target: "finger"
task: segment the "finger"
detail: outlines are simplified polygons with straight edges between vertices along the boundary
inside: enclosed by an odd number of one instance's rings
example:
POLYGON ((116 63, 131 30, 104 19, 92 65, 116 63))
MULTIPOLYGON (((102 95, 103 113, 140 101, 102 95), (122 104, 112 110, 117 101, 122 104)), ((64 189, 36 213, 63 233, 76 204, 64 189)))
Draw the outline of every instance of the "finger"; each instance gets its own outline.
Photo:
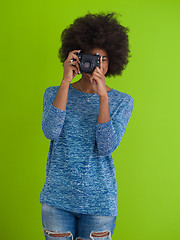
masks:
POLYGON ((78 70, 78 74, 80 71, 80 66, 78 62, 76 61, 74 61, 72 65, 72 66, 76 66, 78 70))
POLYGON ((97 74, 102 75, 102 73, 100 69, 98 68, 100 67, 96 67, 96 70, 95 68, 94 73, 99 73, 97 74))
POLYGON ((89 75, 89 79, 91 82, 91 84, 94 77, 93 73, 90 77, 89 75))
POLYGON ((77 67, 72 65, 72 69, 74 70, 76 74, 78 73, 78 69, 76 68, 77 67))
POLYGON ((92 83, 96 83, 97 79, 95 78, 90 78, 90 82, 92 83))
MULTIPOLYGON (((91 80, 95 77, 101 78, 99 77, 101 77, 100 73, 94 70, 92 74, 89 76, 91 80)), ((97 66, 96 68, 98 68, 97 66)))
POLYGON ((70 52, 69 51, 69 55, 73 54, 77 52, 80 52, 82 50, 75 50, 70 52))
POLYGON ((71 53, 74 52, 80 52, 82 50, 75 50, 71 51, 71 53))
POLYGON ((91 82, 94 78, 94 80, 98 80, 99 79, 100 81, 101 77, 99 74, 92 73, 94 74, 90 77, 91 82))
POLYGON ((101 73, 96 71, 94 71, 93 74, 94 76, 101 77, 101 73))
POLYGON ((73 67, 73 78, 77 75, 78 71, 77 73, 77 68, 75 67, 73 67))
POLYGON ((77 60, 78 63, 80 63, 79 57, 73 53, 71 53, 70 57, 69 55, 70 60, 73 58, 77 60))
POLYGON ((68 59, 69 60, 70 59, 71 60, 73 58, 77 59, 78 60, 79 60, 78 56, 75 54, 73 53, 78 52, 80 52, 82 50, 76 50, 69 52, 68 59))
POLYGON ((102 73, 102 56, 100 56, 100 69, 102 73))
POLYGON ((91 76, 91 74, 89 73, 85 73, 86 76, 90 78, 91 76))
POLYGON ((78 75, 81 71, 80 72, 80 67, 78 63, 77 62, 73 62, 75 63, 71 65, 74 67, 75 67, 78 73, 78 75))
POLYGON ((92 77, 94 78, 90 78, 90 81, 94 82, 98 82, 97 83, 101 81, 101 79, 97 77, 92 77))

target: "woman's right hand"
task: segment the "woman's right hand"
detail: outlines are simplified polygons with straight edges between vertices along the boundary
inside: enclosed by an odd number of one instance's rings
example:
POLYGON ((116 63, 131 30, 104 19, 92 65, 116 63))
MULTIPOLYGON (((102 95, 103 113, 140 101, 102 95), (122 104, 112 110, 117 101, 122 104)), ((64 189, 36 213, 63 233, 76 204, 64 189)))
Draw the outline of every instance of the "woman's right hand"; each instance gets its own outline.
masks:
POLYGON ((64 80, 69 82, 70 83, 73 78, 80 72, 80 68, 79 63, 80 63, 79 58, 76 54, 73 53, 78 52, 82 51, 80 50, 75 50, 70 52, 69 53, 69 54, 67 58, 64 62, 64 71, 63 78, 64 80), (72 62, 74 63, 71 63, 71 59, 74 59, 72 58, 77 59, 72 62))

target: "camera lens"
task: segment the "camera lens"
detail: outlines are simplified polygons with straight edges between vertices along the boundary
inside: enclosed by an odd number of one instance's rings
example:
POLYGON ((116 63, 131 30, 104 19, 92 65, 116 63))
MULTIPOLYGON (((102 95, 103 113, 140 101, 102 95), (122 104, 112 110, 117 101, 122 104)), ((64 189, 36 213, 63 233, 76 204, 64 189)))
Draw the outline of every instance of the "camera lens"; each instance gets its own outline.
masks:
POLYGON ((84 66, 85 68, 89 68, 91 66, 90 62, 86 61, 85 63, 84 61, 84 66))
POLYGON ((81 64, 81 71, 87 73, 92 73, 94 68, 96 67, 97 63, 96 57, 89 53, 86 53, 82 55, 81 64))

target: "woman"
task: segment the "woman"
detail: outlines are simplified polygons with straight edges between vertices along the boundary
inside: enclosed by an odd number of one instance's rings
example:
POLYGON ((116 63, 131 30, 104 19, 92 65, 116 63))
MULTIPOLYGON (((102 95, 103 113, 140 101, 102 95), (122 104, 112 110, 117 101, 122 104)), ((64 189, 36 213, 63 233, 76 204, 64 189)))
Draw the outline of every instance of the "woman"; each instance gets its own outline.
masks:
POLYGON ((126 32, 128 29, 119 24, 117 20, 113 17, 115 13, 107 14, 101 13, 99 14, 88 14, 83 17, 76 19, 72 25, 62 33, 62 45, 59 51, 59 57, 64 64, 64 73, 60 86, 48 87, 45 91, 43 98, 43 108, 42 129, 46 138, 51 140, 48 155, 46 169, 46 180, 40 195, 40 202, 42 205, 42 217, 43 229, 46 239, 53 239, 53 237, 59 237, 59 239, 111 239, 116 224, 117 210, 117 189, 115 169, 112 157, 112 153, 119 145, 126 128, 132 112, 134 102, 132 96, 109 87, 105 83, 105 77, 120 75, 128 62, 128 37, 126 32), (81 53, 100 54, 100 67, 95 67, 92 73, 88 73, 82 72, 82 76, 76 83, 71 83, 72 79, 81 71, 80 66, 80 60, 77 53, 81 53))

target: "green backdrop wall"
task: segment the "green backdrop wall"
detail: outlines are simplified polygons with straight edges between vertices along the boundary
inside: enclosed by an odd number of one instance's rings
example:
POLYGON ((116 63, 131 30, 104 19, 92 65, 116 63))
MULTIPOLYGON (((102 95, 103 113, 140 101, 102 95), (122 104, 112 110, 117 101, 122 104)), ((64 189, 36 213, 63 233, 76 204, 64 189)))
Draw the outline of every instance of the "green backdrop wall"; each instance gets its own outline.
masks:
MULTIPOLYGON (((0 170, 1 194, 0 202, 1 210, 1 238, 5 240, 16 239, 21 240, 44 239, 41 218, 41 205, 39 201, 39 196, 45 180, 46 161, 50 140, 46 139, 41 130, 43 93, 47 87, 60 85, 63 74, 63 67, 57 56, 60 45, 60 36, 63 29, 73 22, 75 18, 85 15, 89 9, 93 14, 102 11, 115 11, 122 14, 121 23, 130 28, 129 37, 132 57, 121 77, 106 79, 106 84, 110 87, 129 94, 134 98, 134 109, 125 134, 119 147, 113 153, 113 157, 117 176, 118 192, 118 217, 112 240, 180 240, 180 234, 180 143, 179 139, 180 131, 179 122, 180 110, 180 101, 179 97, 180 87, 179 57, 180 53, 180 34, 179 30, 180 20, 180 0, 135 0, 89 1, 43 1, 37 0, 28 1, 1 1, 1 39, 1 95, 1 166, 0 170)), ((78 74, 72 82, 77 81, 80 76, 78 74)))

